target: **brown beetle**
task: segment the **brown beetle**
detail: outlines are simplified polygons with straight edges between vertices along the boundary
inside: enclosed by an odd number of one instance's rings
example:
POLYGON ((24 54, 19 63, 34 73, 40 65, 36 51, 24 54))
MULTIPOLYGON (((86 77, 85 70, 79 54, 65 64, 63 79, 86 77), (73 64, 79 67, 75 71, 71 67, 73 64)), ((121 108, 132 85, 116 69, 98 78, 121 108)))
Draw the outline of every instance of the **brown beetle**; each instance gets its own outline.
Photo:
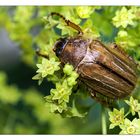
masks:
POLYGON ((135 87, 137 79, 137 65, 132 58, 125 53, 118 45, 114 44, 113 44, 109 46, 104 45, 101 41, 88 39, 83 37, 83 33, 80 27, 77 25, 68 20, 67 20, 61 15, 57 13, 53 12, 50 16, 56 15, 60 17, 65 21, 67 25, 77 30, 79 34, 75 37, 61 38, 55 43, 54 47, 54 51, 56 55, 60 60, 63 64, 70 63, 68 64, 74 65, 73 66, 79 75, 79 80, 86 85, 92 97, 101 102, 106 102, 107 100, 105 99, 120 99, 130 95, 135 87))

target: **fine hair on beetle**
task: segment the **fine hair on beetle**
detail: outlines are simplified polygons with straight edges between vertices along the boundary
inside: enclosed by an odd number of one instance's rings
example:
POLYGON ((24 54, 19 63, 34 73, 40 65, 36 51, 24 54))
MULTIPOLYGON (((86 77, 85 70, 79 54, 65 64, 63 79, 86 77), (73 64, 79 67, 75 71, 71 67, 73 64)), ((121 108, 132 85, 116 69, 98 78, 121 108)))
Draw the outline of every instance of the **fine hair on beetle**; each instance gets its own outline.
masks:
MULTIPOLYGON (((60 61, 63 65, 69 63, 67 64, 71 64, 79 75, 78 79, 81 83, 85 85, 89 92, 91 97, 96 100, 103 104, 107 104, 106 105, 110 104, 110 102, 114 102, 115 100, 122 99, 130 95, 134 89, 136 85, 137 79, 137 65, 133 59, 119 46, 117 44, 113 43, 109 45, 108 46, 103 43, 97 39, 86 38, 83 36, 84 34, 81 28, 77 25, 69 20, 68 21, 65 17, 58 13, 54 12, 51 12, 48 17, 53 16, 57 16, 64 20, 67 26, 68 26, 76 30, 77 30, 78 34, 76 36, 72 37, 67 37, 58 39, 55 44, 53 50, 58 58, 60 59, 60 61)), ((43 57, 47 58, 49 57, 43 54, 38 51, 37 54, 43 57)))

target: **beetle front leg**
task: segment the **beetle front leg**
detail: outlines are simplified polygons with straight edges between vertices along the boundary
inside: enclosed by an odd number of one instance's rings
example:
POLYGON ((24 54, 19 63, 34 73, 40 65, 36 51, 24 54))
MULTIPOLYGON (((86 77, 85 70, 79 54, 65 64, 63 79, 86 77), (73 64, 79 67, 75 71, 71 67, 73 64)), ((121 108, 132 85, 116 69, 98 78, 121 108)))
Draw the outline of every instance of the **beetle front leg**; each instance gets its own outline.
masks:
POLYGON ((36 50, 36 53, 37 55, 47 59, 49 58, 47 54, 42 53, 40 50, 36 50))
POLYGON ((83 32, 81 28, 77 25, 69 20, 68 20, 62 15, 56 12, 51 12, 53 13, 50 13, 48 17, 50 16, 54 16, 54 15, 58 16, 64 20, 67 25, 68 26, 76 30, 77 30, 79 35, 83 35, 83 32))

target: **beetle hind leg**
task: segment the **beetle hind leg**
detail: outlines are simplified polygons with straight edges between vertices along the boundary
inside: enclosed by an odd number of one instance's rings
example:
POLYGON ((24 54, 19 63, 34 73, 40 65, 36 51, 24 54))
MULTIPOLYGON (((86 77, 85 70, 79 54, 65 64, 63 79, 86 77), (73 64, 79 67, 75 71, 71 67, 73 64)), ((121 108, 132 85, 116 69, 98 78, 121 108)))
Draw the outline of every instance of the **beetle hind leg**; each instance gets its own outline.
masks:
POLYGON ((101 104, 106 106, 107 107, 111 108, 113 105, 113 101, 114 103, 115 99, 106 97, 106 96, 101 95, 101 94, 96 91, 92 90, 89 90, 90 92, 91 97, 96 100, 96 101, 101 103, 101 104))

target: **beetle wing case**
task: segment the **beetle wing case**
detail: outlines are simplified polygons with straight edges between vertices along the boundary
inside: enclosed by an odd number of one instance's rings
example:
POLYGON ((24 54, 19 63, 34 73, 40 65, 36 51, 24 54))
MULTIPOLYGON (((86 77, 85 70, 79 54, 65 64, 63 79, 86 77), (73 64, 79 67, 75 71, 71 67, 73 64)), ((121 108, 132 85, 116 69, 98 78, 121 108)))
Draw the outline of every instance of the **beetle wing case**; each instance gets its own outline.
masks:
POLYGON ((90 90, 90 91, 98 93, 108 98, 115 99, 117 99, 125 97, 129 95, 133 90, 136 84, 137 78, 136 71, 137 67, 135 63, 132 58, 131 58, 123 51, 116 45, 114 44, 108 47, 103 44, 99 41, 98 40, 84 39, 83 38, 78 36, 79 37, 73 38, 69 38, 62 52, 60 57, 60 61, 65 64, 68 63, 72 65, 75 69, 78 72, 80 81, 84 83, 90 90))
POLYGON ((111 48, 111 46, 109 49, 105 46, 99 41, 95 40, 93 40, 89 46, 88 46, 86 54, 82 61, 79 64, 77 68, 78 72, 81 76, 80 79, 91 89, 105 96, 113 99, 122 98, 127 96, 131 93, 135 86, 137 80, 136 71, 136 65, 131 58, 127 56, 123 51, 123 54, 120 50, 111 48))

